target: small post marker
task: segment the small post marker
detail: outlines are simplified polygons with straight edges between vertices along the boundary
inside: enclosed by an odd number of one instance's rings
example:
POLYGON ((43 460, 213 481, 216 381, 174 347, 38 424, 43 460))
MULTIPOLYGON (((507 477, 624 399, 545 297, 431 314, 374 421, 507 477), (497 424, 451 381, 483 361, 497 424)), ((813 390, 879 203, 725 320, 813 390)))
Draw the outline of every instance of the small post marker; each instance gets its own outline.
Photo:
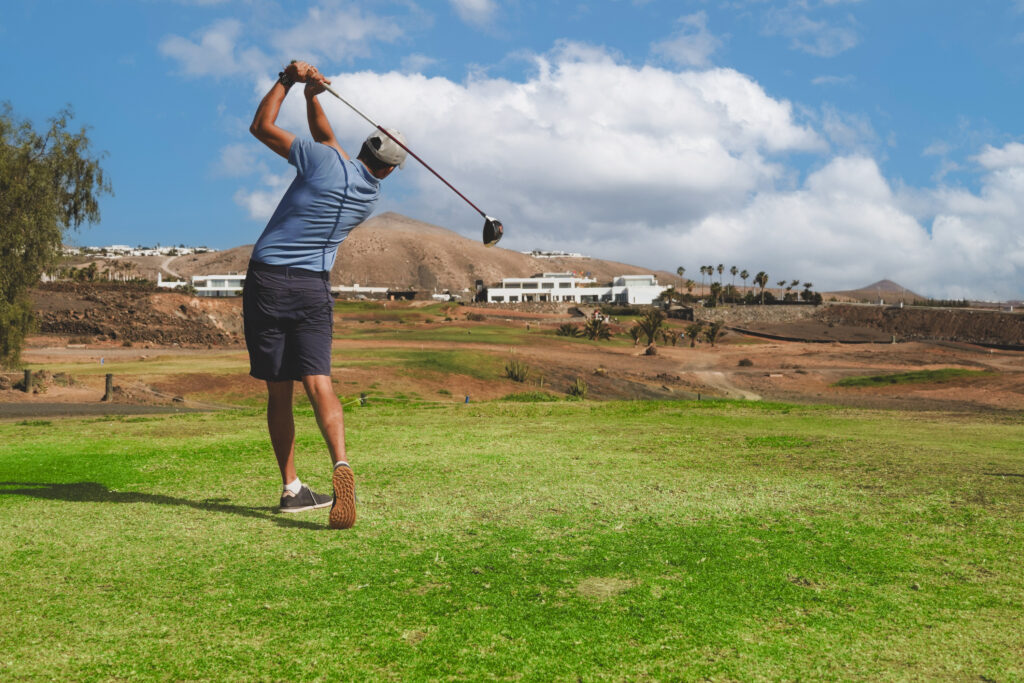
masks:
POLYGON ((364 393, 360 393, 359 401, 359 405, 364 406, 366 405, 367 401, 367 394, 363 392, 364 393))
POLYGON ((24 389, 23 389, 25 393, 31 393, 31 387, 32 371, 27 368, 24 372, 24 389))
POLYGON ((113 396, 113 374, 108 372, 105 376, 105 393, 101 401, 108 401, 112 400, 113 396))

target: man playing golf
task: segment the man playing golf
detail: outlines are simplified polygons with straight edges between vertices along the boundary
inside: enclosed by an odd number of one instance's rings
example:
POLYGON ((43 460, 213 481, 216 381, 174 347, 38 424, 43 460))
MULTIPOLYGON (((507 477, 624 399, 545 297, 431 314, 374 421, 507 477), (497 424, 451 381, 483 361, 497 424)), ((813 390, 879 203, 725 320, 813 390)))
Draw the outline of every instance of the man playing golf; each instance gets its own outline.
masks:
MULTIPOLYGON (((378 130, 367 138, 354 162, 338 143, 317 97, 327 82, 314 66, 300 61, 288 65, 258 107, 250 130, 254 136, 296 168, 296 175, 252 251, 243 292, 244 329, 253 377, 266 381, 268 393, 267 421, 272 445, 284 484, 279 506, 282 512, 296 512, 330 506, 329 523, 331 528, 350 528, 356 520, 354 478, 346 457, 343 410, 331 383, 331 355, 333 308, 329 277, 338 247, 352 229, 368 217, 379 196, 379 182, 404 163, 406 151, 378 130), (298 479, 294 462, 294 425, 292 401, 294 381, 301 381, 315 412, 316 419, 333 461, 333 497, 316 493, 298 479), (301 138, 275 125, 283 101, 294 82, 305 82, 306 111, 312 140, 301 138)), ((401 133, 389 131, 404 142, 401 133)))

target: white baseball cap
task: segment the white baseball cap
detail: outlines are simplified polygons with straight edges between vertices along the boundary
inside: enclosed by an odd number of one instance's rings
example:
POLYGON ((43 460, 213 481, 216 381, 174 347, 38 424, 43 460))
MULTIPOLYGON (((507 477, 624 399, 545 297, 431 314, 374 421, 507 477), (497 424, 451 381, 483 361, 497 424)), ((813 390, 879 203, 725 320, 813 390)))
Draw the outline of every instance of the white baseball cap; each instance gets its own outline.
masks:
MULTIPOLYGON (((368 147, 375 157, 386 164, 403 168, 407 155, 406 150, 389 137, 378 130, 370 134, 365 142, 368 147)), ((403 144, 406 144, 406 137, 399 131, 389 128, 388 132, 403 144)))

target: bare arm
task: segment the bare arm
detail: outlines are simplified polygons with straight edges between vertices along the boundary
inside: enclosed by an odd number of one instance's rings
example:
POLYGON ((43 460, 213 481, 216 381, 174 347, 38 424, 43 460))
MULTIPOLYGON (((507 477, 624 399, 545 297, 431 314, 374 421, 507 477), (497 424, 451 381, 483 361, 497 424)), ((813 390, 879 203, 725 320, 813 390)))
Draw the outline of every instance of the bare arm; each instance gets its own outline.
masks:
MULTIPOLYGON (((307 118, 310 132, 314 140, 336 149, 344 159, 349 160, 349 156, 337 141, 326 115, 317 99, 317 95, 324 91, 321 80, 313 80, 312 78, 307 81, 304 92, 307 105, 307 118)), ((331 82, 323 78, 322 80, 327 83, 331 82)))
POLYGON ((258 139, 276 153, 287 159, 295 135, 275 124, 282 103, 288 91, 286 87, 277 81, 258 106, 254 119, 250 127, 250 132, 258 139))
MULTIPOLYGON (((271 88, 258 107, 253 121, 250 127, 250 132, 273 151, 283 157, 288 159, 291 146, 296 136, 292 133, 276 125, 276 121, 281 105, 291 86, 285 86, 279 80, 271 88)), ((308 77, 316 73, 316 68, 302 61, 295 61, 285 67, 284 72, 294 82, 306 82, 308 77)))

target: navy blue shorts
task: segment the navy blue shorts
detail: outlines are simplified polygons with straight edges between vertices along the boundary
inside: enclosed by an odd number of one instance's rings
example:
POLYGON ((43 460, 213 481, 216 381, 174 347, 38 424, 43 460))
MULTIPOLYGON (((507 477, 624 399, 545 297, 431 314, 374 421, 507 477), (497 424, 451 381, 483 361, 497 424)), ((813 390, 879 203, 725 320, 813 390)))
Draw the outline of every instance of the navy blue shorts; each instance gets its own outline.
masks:
POLYGON ((250 262, 243 290, 243 309, 245 338, 250 358, 250 375, 258 379, 272 381, 300 380, 304 375, 331 375, 331 351, 333 331, 333 301, 328 280, 308 271, 270 272, 263 265, 250 262))

